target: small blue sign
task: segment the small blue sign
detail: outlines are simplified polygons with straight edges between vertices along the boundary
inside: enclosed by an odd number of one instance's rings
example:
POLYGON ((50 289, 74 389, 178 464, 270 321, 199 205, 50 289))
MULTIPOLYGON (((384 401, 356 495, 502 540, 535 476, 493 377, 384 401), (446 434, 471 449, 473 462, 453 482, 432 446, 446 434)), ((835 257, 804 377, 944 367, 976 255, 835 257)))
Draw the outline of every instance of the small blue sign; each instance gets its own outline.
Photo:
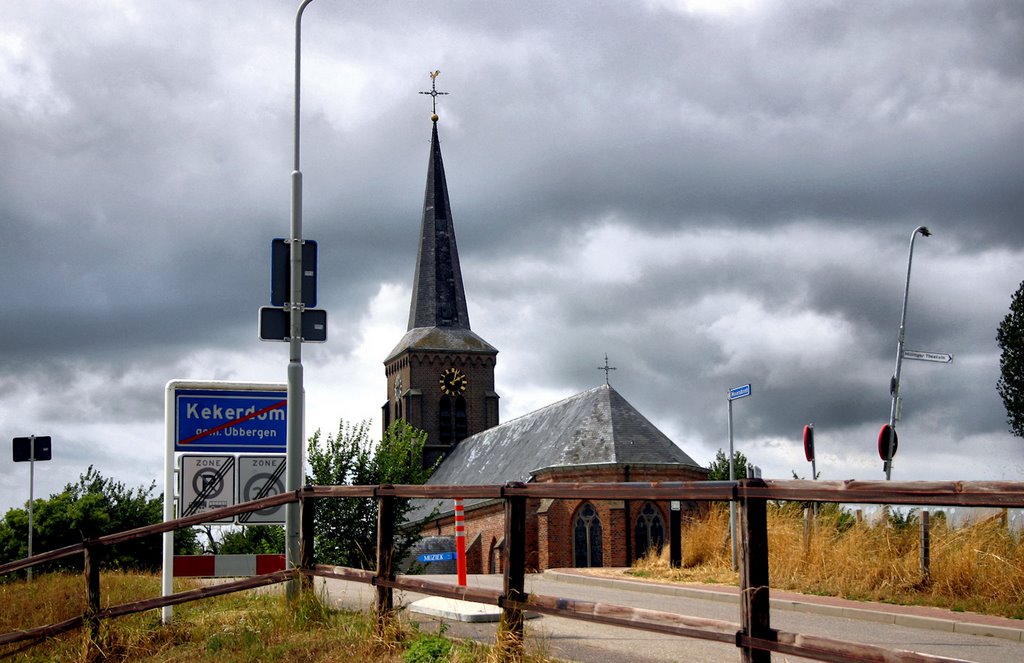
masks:
POLYGON ((206 453, 286 453, 287 439, 287 402, 286 391, 264 391, 197 389, 175 390, 175 451, 206 453))
POLYGON ((729 401, 750 396, 751 394, 751 384, 747 384, 729 389, 728 394, 729 401))
POLYGON ((428 553, 419 555, 416 559, 420 562, 432 562, 451 561, 456 559, 456 552, 452 551, 453 552, 428 553))

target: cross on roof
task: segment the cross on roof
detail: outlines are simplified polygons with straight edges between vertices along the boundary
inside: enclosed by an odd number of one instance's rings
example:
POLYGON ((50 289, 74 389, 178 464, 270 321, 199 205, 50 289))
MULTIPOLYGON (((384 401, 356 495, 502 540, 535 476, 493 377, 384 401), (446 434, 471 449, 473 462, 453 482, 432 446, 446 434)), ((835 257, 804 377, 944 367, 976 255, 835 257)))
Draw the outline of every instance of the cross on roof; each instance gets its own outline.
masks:
POLYGON ((436 100, 439 95, 446 95, 450 93, 446 92, 440 92, 436 90, 436 79, 441 73, 438 69, 429 74, 432 82, 432 87, 431 91, 421 91, 420 94, 430 95, 432 97, 433 115, 434 122, 436 120, 436 100))
POLYGON ((597 370, 603 370, 606 375, 606 384, 610 384, 609 379, 609 372, 612 370, 616 370, 616 367, 609 366, 608 356, 605 352, 604 365, 597 367, 597 370))

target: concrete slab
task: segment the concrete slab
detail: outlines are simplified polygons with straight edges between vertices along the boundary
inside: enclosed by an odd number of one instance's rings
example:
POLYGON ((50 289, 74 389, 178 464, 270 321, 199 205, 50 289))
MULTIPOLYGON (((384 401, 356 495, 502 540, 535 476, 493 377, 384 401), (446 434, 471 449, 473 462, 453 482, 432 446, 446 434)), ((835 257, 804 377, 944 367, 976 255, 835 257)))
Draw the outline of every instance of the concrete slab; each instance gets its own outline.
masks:
POLYGON ((500 620, 502 611, 498 606, 441 597, 432 596, 412 602, 409 606, 409 610, 415 612, 454 621, 469 622, 496 622, 500 620))

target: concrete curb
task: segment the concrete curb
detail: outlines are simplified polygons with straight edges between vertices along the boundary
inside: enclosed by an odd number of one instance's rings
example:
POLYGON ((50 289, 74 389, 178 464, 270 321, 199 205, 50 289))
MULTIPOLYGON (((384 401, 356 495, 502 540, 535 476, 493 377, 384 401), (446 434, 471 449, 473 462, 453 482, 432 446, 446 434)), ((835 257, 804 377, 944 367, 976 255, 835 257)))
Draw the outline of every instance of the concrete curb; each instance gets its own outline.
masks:
MULTIPOLYGON (((854 607, 785 598, 772 598, 770 602, 771 608, 777 610, 787 610, 817 615, 847 618, 914 628, 1005 639, 1017 642, 1024 642, 1024 627, 994 625, 963 619, 907 614, 888 609, 883 604, 863 604, 877 607, 854 607)), ((739 600, 738 593, 692 587, 605 577, 551 570, 546 570, 543 575, 562 582, 593 586, 608 587, 618 584, 660 595, 684 597, 738 604, 739 600)))

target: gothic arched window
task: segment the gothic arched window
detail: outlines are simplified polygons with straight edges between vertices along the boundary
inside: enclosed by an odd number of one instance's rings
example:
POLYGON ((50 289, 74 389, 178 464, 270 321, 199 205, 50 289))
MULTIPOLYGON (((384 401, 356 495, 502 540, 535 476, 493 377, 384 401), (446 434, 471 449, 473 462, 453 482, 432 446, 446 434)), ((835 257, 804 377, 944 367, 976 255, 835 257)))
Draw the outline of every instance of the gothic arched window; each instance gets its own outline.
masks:
POLYGON ((588 502, 581 506, 574 520, 573 531, 573 558, 575 567, 603 567, 602 548, 602 529, 600 520, 594 506, 588 502))
POLYGON ((663 546, 665 538, 665 531, 663 519, 657 507, 651 502, 645 502, 642 507, 636 519, 635 526, 635 547, 637 560, 643 557, 651 550, 658 550, 663 546))

